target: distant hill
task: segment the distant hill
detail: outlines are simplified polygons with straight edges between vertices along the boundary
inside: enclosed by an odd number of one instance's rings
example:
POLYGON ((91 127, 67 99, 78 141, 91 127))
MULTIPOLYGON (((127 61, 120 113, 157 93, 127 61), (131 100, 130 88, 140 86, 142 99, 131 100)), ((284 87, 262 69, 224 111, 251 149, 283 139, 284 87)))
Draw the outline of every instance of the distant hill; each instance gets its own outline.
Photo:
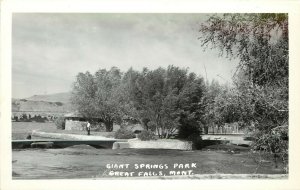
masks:
POLYGON ((12 99, 12 112, 19 113, 28 112, 53 113, 66 113, 73 112, 74 110, 70 102, 70 93, 56 93, 58 94, 42 95, 35 95, 31 97, 22 99, 12 99))
POLYGON ((28 98, 25 98, 26 100, 37 101, 54 102, 56 102, 69 103, 70 101, 71 94, 70 92, 66 92, 64 93, 60 93, 45 95, 34 95, 28 98))

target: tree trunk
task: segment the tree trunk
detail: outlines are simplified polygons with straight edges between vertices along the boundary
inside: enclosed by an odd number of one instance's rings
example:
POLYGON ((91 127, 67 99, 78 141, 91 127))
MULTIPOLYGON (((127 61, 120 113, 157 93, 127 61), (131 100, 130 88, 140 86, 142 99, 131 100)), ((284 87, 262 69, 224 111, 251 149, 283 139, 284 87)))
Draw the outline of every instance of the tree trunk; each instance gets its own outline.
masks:
POLYGON ((168 139, 169 138, 169 134, 167 130, 165 138, 168 139))
POLYGON ((209 126, 205 126, 204 129, 204 134, 208 134, 208 132, 209 126))
POLYGON ((143 119, 140 119, 140 123, 142 124, 143 128, 147 130, 148 131, 149 130, 148 121, 144 121, 143 119))
POLYGON ((113 122, 111 121, 105 121, 104 124, 105 124, 106 132, 110 132, 113 131, 113 122))

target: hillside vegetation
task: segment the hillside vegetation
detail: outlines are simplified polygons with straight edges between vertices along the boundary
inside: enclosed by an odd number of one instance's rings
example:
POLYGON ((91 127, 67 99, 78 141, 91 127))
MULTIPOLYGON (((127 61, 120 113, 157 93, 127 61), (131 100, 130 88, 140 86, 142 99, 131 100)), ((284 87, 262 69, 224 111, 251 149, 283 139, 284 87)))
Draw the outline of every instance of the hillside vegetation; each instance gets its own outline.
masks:
POLYGON ((24 99, 12 99, 12 112, 66 112, 64 113, 70 112, 73 110, 71 104, 69 100, 70 93, 57 93, 59 94, 43 95, 35 95, 31 97, 24 99))
POLYGON ((63 93, 58 93, 47 95, 34 95, 28 98, 25 99, 28 100, 37 101, 54 102, 61 102, 65 103, 70 102, 70 98, 71 94, 69 92, 65 92, 63 93))

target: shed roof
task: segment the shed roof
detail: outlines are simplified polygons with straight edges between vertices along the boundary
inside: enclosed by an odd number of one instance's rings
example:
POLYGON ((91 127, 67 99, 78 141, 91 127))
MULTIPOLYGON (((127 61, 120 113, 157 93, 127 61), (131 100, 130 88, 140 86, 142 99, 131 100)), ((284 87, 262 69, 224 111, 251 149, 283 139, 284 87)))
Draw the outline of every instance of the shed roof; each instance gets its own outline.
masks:
POLYGON ((66 117, 72 117, 83 118, 83 115, 81 114, 77 111, 69 113, 68 113, 63 116, 66 117))
POLYGON ((99 117, 87 117, 83 115, 77 111, 74 112, 71 112, 64 115, 65 118, 83 118, 88 119, 86 118, 93 119, 101 120, 101 118, 99 117))

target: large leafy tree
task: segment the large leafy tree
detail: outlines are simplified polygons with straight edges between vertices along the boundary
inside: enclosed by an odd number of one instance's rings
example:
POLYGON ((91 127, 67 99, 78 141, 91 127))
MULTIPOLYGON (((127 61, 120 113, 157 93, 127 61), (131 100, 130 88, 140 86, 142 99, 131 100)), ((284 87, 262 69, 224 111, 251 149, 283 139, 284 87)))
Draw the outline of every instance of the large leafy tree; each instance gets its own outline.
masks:
POLYGON ((144 125, 147 130, 155 130, 161 138, 168 138, 175 132, 179 130, 182 138, 186 138, 193 133, 199 134, 204 112, 203 99, 205 91, 205 85, 203 79, 197 76, 193 73, 188 73, 188 70, 173 66, 169 66, 167 69, 161 68, 153 70, 149 70, 145 68, 140 72, 129 69, 126 73, 122 74, 118 68, 113 67, 108 71, 104 69, 100 69, 93 75, 88 72, 84 73, 79 73, 74 84, 72 94, 72 101, 75 105, 80 113, 86 117, 95 117, 100 118, 104 121, 107 131, 111 131, 114 122, 121 123, 126 119, 137 120, 144 125))
POLYGON ((102 119, 106 127, 106 131, 113 131, 113 122, 120 122, 122 118, 122 113, 120 96, 119 92, 120 84, 122 75, 119 69, 113 66, 110 70, 102 69, 99 70, 93 75, 88 72, 78 74, 74 83, 72 93, 72 101, 75 106, 80 113, 85 117, 90 118, 98 118, 102 119))
POLYGON ((217 97, 221 97, 223 96, 225 90, 223 85, 222 87, 216 80, 212 80, 210 84, 207 80, 206 87, 206 89, 204 99, 205 106, 204 125, 204 131, 202 131, 206 134, 208 133, 208 129, 209 127, 213 127, 218 124, 220 124, 218 114, 216 110, 217 109, 216 104, 217 97))
POLYGON ((261 86, 277 84, 282 85, 284 81, 286 86, 288 79, 288 18, 287 14, 225 14, 222 16, 218 15, 212 16, 201 27, 200 31, 202 35, 201 38, 204 46, 209 46, 210 44, 212 48, 218 48, 221 54, 225 53, 227 57, 231 58, 236 57, 240 59, 239 69, 243 70, 246 75, 253 83, 261 86))
POLYGON ((203 79, 198 77, 193 73, 188 74, 187 69, 181 69, 170 65, 167 69, 159 68, 151 71, 145 68, 142 72, 137 72, 130 69, 124 76, 124 82, 130 98, 129 102, 133 106, 132 113, 139 118, 146 128, 149 129, 156 130, 160 137, 168 138, 171 135, 178 130, 186 132, 190 135, 188 131, 193 127, 198 131, 202 114, 201 109, 204 90, 204 84, 203 79))
POLYGON ((287 145, 288 117, 288 72, 289 68, 288 63, 288 14, 224 14, 222 15, 213 15, 203 24, 200 29, 202 44, 204 46, 219 49, 221 55, 225 55, 229 58, 236 58, 240 60, 235 77, 235 91, 236 101, 231 103, 227 100, 228 104, 239 105, 239 120, 244 122, 251 130, 255 131, 257 141, 256 146, 262 148, 277 155, 280 154, 285 157, 287 153, 287 145), (283 143, 282 147, 277 145, 283 143), (277 139, 281 139, 280 143, 277 139))

